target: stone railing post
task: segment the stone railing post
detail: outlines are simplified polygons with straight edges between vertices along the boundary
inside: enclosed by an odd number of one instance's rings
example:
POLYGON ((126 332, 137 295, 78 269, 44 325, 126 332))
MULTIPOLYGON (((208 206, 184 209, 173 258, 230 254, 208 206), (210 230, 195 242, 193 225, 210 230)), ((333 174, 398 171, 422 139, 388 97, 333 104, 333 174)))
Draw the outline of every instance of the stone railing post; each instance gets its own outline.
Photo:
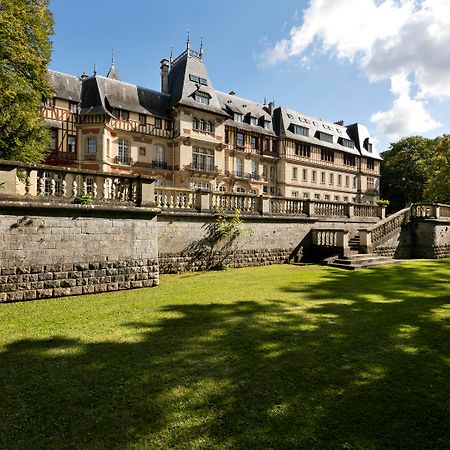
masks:
POLYGON ((262 215, 266 215, 270 213, 270 200, 269 198, 262 195, 261 194, 258 198, 257 203, 257 212, 262 215))
POLYGON ((140 178, 137 185, 137 202, 138 206, 145 207, 155 206, 155 197, 154 180, 148 180, 140 178))
POLYGON ((314 210, 315 202, 312 200, 308 200, 310 199, 306 200, 305 201, 305 215, 306 213, 307 217, 311 217, 314 216, 314 210))
POLYGON ((440 205, 438 204, 433 204, 433 215, 436 219, 440 218, 440 205))
POLYGON ((387 206, 385 205, 379 205, 378 210, 378 217, 381 219, 385 219, 386 217, 386 212, 387 206))
POLYGON ((347 216, 350 218, 354 217, 354 204, 352 203, 348 203, 347 206, 347 216))
POLYGON ((363 254, 368 254, 372 253, 373 249, 372 240, 372 230, 370 229, 359 229, 360 243, 361 250, 363 254))
POLYGON ((211 195, 209 191, 199 190, 198 190, 195 195, 195 208, 200 212, 206 212, 210 210, 210 199, 211 195))
POLYGON ((336 246, 342 249, 341 251, 343 257, 347 257, 350 255, 349 240, 349 231, 347 230, 337 230, 336 242, 336 246))
POLYGON ((0 167, 0 194, 11 195, 17 195, 16 179, 17 181, 17 171, 16 167, 13 167, 5 165, 0 167))

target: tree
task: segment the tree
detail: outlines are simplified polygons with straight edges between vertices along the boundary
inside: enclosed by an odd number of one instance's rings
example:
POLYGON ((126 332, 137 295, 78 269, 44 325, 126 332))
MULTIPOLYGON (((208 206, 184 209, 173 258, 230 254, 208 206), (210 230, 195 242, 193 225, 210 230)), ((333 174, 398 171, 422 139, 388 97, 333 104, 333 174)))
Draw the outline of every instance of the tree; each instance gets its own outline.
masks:
POLYGON ((429 175, 429 165, 435 150, 436 140, 432 140, 418 136, 413 136, 402 139, 395 143, 392 143, 388 151, 384 152, 382 156, 384 160, 382 164, 381 181, 380 192, 382 197, 390 201, 389 209, 393 212, 401 209, 413 202, 418 202, 424 200, 424 192, 428 183, 429 175))
POLYGON ((429 201, 445 203, 450 204, 450 134, 437 139, 437 144, 428 169, 428 182, 425 191, 425 199, 429 201))
POLYGON ((49 147, 49 133, 39 113, 39 107, 43 98, 52 98, 51 87, 46 76, 51 54, 51 44, 49 37, 53 32, 53 19, 48 7, 48 0, 0 0, 0 159, 9 159, 27 162, 39 162, 44 159, 49 147))

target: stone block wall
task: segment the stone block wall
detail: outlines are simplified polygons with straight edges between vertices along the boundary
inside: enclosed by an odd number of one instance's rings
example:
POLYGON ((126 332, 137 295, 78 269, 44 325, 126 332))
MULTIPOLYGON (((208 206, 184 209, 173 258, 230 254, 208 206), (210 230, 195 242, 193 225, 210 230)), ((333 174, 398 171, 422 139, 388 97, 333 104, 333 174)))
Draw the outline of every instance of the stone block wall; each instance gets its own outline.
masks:
POLYGON ((413 253, 412 257, 417 258, 430 258, 430 259, 450 257, 450 221, 446 220, 426 219, 416 219, 412 224, 413 253))
POLYGON ((159 283, 157 228, 157 220, 155 213, 138 214, 132 211, 109 209, 96 210, 88 207, 73 208, 69 207, 49 210, 41 210, 37 207, 24 209, 19 206, 15 209, 0 213, 0 301, 17 301, 110 291, 134 288, 154 286, 159 283))

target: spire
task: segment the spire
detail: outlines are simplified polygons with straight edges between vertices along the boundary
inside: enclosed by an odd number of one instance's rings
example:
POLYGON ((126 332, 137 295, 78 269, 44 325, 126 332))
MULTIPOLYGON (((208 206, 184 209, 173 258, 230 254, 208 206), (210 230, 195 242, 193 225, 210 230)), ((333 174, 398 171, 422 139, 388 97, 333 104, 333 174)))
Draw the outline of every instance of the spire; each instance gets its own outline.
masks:
POLYGON ((200 48, 199 53, 201 58, 203 55, 203 51, 204 53, 203 46, 203 37, 201 34, 200 48))
POLYGON ((107 77, 107 78, 114 79, 114 80, 121 81, 120 75, 118 73, 115 67, 115 61, 114 54, 114 50, 112 50, 111 66, 108 72, 107 77))
POLYGON ((173 57, 173 47, 171 44, 170 51, 170 60, 169 58, 170 65, 172 65, 173 57))
POLYGON ((190 48, 190 33, 188 29, 187 31, 187 50, 191 49, 190 48))

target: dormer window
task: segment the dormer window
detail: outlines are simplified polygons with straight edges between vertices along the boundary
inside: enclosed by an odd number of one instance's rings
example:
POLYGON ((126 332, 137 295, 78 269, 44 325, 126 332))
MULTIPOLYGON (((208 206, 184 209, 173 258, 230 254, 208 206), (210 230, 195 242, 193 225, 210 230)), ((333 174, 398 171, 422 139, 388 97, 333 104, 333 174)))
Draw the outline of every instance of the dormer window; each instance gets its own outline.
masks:
POLYGON ((288 113, 287 112, 287 117, 290 119, 294 119, 294 116, 292 114, 288 113))
POLYGON ((341 140, 341 144, 345 147, 353 149, 354 147, 354 143, 353 141, 348 139, 342 138, 341 140))
POLYGON ((239 113, 234 113, 234 121, 237 122, 242 122, 243 120, 243 115, 239 113))
POLYGON ((199 91, 197 91, 194 95, 194 99, 198 102, 207 105, 209 105, 210 101, 210 95, 206 93, 199 91))
POLYGON ((364 142, 364 148, 370 153, 372 153, 372 145, 369 141, 369 138, 366 138, 364 142))
POLYGON ((197 83, 199 83, 199 77, 191 74, 189 76, 190 81, 197 83))
POLYGON ((333 136, 327 133, 322 132, 318 132, 318 138, 323 141, 331 143, 333 142, 333 136))
POLYGON ((309 128, 297 125, 293 125, 293 132, 296 134, 305 136, 309 136, 309 128))
POLYGON ((266 121, 266 119, 263 123, 264 130, 265 129, 270 129, 270 121, 266 121))
POLYGON ((208 84, 207 80, 203 78, 199 77, 199 81, 201 85, 207 86, 208 84))
POLYGON ((250 125, 257 126, 258 122, 257 118, 252 116, 250 116, 250 125))

